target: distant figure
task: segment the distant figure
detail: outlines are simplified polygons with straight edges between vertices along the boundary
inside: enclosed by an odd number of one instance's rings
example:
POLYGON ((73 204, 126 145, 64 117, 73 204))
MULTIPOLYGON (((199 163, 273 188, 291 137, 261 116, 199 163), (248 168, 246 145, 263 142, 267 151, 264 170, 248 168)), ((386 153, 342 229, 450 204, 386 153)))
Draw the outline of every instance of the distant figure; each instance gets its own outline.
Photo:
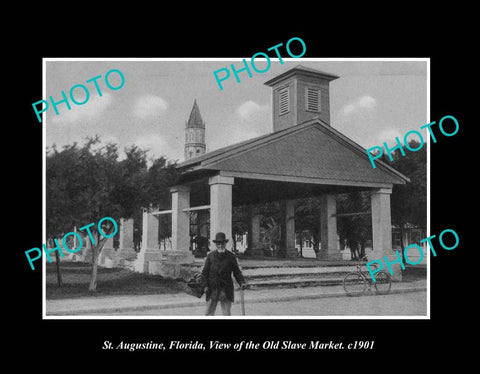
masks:
POLYGON ((234 300, 234 288, 233 284, 232 273, 243 290, 247 287, 242 273, 237 262, 235 255, 231 252, 226 250, 226 244, 228 240, 223 232, 218 232, 213 241, 216 246, 216 250, 209 253, 206 259, 202 274, 202 286, 205 288, 207 305, 206 316, 214 315, 218 302, 220 301, 223 315, 227 316, 231 315, 231 305, 234 300))
POLYGON ((193 239, 193 243, 197 244, 196 245, 196 249, 193 252, 194 256, 198 258, 203 258, 207 256, 209 250, 208 245, 208 239, 205 237, 201 236, 197 236, 193 239))
POLYGON ((141 233, 139 229, 135 227, 133 235, 134 248, 135 252, 139 252, 141 248, 141 233))

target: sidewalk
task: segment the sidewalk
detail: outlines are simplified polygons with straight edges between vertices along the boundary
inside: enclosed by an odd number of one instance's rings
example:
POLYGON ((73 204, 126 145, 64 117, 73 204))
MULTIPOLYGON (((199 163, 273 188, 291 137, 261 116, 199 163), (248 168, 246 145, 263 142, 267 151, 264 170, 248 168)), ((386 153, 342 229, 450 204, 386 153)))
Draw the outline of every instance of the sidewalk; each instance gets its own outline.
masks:
MULTIPOLYGON (((98 314, 133 311, 137 312, 145 310, 201 306, 205 304, 205 298, 198 299, 185 293, 177 294, 112 296, 104 297, 88 297, 46 301, 46 317, 65 316, 86 316, 98 314)), ((285 301, 334 297, 347 297, 342 285, 337 286, 323 286, 295 288, 273 288, 261 290, 246 290, 244 294, 246 304, 274 301, 285 301)), ((425 279, 407 282, 392 283, 390 294, 425 291, 427 288, 425 279)), ((235 291, 235 304, 240 302, 239 291, 235 291)))

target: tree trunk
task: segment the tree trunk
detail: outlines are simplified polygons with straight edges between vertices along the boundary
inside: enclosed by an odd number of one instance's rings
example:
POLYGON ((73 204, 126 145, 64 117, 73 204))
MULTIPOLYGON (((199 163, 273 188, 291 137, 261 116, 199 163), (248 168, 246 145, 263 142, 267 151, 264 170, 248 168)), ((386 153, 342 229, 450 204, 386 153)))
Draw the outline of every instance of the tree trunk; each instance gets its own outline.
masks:
MULTIPOLYGON (((96 244, 95 246, 92 246, 92 271, 90 280, 89 289, 87 289, 91 292, 95 292, 96 290, 97 283, 98 263, 98 259, 103 248, 108 238, 99 239, 101 234, 97 233, 97 237, 96 244)), ((110 232, 113 231, 112 229, 110 232)), ((110 233, 106 234, 109 235, 110 233)))
POLYGON ((89 287, 89 291, 92 292, 96 291, 97 282, 97 278, 98 266, 96 253, 97 251, 95 247, 97 246, 93 247, 92 248, 92 270, 89 287))

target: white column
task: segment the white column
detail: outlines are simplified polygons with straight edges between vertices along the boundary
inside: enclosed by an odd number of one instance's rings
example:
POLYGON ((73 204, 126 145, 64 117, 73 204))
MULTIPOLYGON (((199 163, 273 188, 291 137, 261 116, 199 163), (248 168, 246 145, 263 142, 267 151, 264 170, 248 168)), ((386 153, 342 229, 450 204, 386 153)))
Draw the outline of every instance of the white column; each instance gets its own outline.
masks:
POLYGON ((190 186, 175 186, 170 189, 172 200, 172 250, 177 251, 188 251, 190 244, 190 221, 188 212, 182 210, 190 207, 190 186))
MULTIPOLYGON (((73 247, 71 248, 77 248, 78 246, 78 242, 76 234, 74 237, 73 235, 73 247)), ((75 225, 74 227, 74 232, 77 233, 78 233, 77 227, 75 225)))
POLYGON ((84 239, 85 247, 78 253, 81 253, 80 257, 82 262, 83 261, 86 262, 91 263, 92 259, 93 251, 92 244, 91 240, 89 236, 85 236, 84 239))
POLYGON ((157 217, 145 210, 142 217, 142 239, 141 248, 134 263, 134 271, 145 273, 148 272, 148 266, 150 261, 158 261, 160 258, 160 253, 158 239, 158 230, 159 222, 157 217))
POLYGON ((247 249, 246 253, 250 255, 263 255, 263 250, 260 241, 260 229, 261 215, 257 213, 255 206, 249 204, 248 209, 248 228, 247 245, 247 249))
POLYGON ((232 243, 232 186, 234 183, 234 177, 214 176, 209 179, 210 191, 210 240, 214 239, 217 232, 224 232, 229 242, 226 246, 230 247, 232 243))
POLYGON ((248 236, 249 236, 248 240, 248 244, 249 250, 253 250, 261 248, 260 237, 260 229, 261 215, 256 212, 256 208, 253 206, 248 206, 249 231, 248 236))
POLYGON ((104 250, 107 249, 112 249, 113 251, 114 247, 114 237, 111 237, 107 239, 104 245, 104 250))
POLYGON ((335 195, 328 194, 320 195, 320 235, 321 247, 319 253, 317 254, 317 258, 323 260, 342 260, 342 256, 339 245, 337 232, 336 205, 336 200, 335 195))
POLYGON ((284 228, 283 226, 281 230, 285 230, 285 242, 286 256, 287 258, 298 257, 298 252, 295 246, 295 200, 283 200, 284 208, 282 213, 285 214, 284 228))
POLYGON ((120 221, 120 250, 125 249, 133 249, 133 219, 129 219, 121 218, 120 221))
POLYGON ((142 240, 141 251, 150 250, 159 250, 158 237, 158 231, 159 223, 158 218, 154 215, 146 211, 143 212, 142 240))
MULTIPOLYGON (((114 266, 117 257, 117 253, 114 248, 114 237, 111 237, 107 239, 105 243, 102 251, 99 258, 99 264, 105 267, 110 268, 114 266)), ((118 235, 117 233, 115 236, 118 235)))
POLYGON ((120 219, 119 236, 119 242, 120 240, 119 249, 119 253, 118 253, 121 258, 127 258, 131 259, 136 257, 136 253, 134 249, 133 240, 133 229, 134 223, 133 219, 128 219, 122 218, 120 219))
MULTIPOLYGON (((372 236, 372 240, 373 252, 368 257, 369 260, 380 259, 384 262, 385 261, 384 256, 387 256, 388 261, 391 263, 397 259, 392 248, 391 208, 390 197, 393 189, 390 188, 384 188, 373 191, 371 195, 372 236)), ((400 263, 396 262, 391 265, 393 271, 392 280, 400 281, 402 278, 401 267, 400 263)), ((388 269, 385 263, 384 269, 388 274, 388 269)))
POLYGON ((253 214, 251 218, 251 245, 253 249, 260 248, 261 245, 260 240, 260 227, 261 215, 257 214, 253 214))
POLYGON ((390 197, 392 190, 390 189, 380 189, 371 193, 371 204, 372 226, 372 239, 373 251, 380 255, 387 254, 392 250, 391 221, 391 214, 390 197))
POLYGON ((183 264, 191 264, 194 260, 192 252, 189 250, 190 242, 190 217, 188 212, 184 212, 184 209, 190 208, 190 186, 182 185, 178 185, 170 189, 172 201, 172 250, 168 251, 162 251, 162 259, 159 258, 157 261, 150 261, 148 268, 149 273, 160 274, 165 277, 172 278, 176 278, 182 274, 183 264))

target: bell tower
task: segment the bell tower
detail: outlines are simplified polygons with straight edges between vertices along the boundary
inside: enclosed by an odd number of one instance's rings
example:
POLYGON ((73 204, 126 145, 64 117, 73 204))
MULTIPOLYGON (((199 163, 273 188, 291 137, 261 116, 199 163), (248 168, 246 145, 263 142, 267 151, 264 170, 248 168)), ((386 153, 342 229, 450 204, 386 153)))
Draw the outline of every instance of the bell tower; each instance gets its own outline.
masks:
POLYGON ((272 88, 273 132, 285 129, 315 118, 319 118, 330 125, 329 85, 331 81, 340 78, 338 76, 299 65, 264 83, 272 88))
POLYGON ((188 122, 186 122, 185 135, 185 146, 184 157, 186 161, 190 159, 198 156, 206 152, 205 133, 205 124, 201 116, 197 103, 195 98, 188 122))

